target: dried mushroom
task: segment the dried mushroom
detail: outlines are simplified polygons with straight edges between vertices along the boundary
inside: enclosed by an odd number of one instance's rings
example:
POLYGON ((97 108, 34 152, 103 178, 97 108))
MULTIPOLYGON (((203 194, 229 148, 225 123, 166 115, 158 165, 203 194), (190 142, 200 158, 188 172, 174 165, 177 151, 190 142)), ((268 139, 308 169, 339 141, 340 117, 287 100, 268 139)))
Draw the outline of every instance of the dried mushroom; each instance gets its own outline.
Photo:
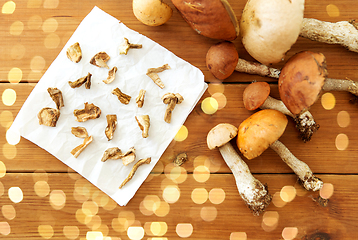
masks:
POLYGON ((184 99, 180 94, 176 93, 177 94, 172 93, 168 93, 162 96, 163 103, 168 104, 165 114, 164 118, 165 122, 170 123, 171 121, 172 111, 173 111, 176 104, 180 104, 184 99))
POLYGON ((122 159, 123 165, 127 166, 129 164, 135 160, 136 156, 135 152, 135 148, 133 147, 132 146, 129 150, 120 157, 122 159))
POLYGON ((137 106, 140 108, 142 108, 144 103, 144 99, 146 91, 143 89, 141 89, 137 98, 136 99, 137 106))
POLYGON ((148 133, 150 125, 150 120, 149 115, 142 115, 138 116, 135 116, 135 118, 142 132, 142 136, 143 138, 147 138, 148 137, 148 133))
POLYGON ((38 114, 39 124, 51 127, 56 127, 56 125, 60 115, 60 111, 57 109, 45 107, 46 108, 41 109, 39 113, 38 114))
POLYGON ((108 84, 114 81, 116 72, 117 72, 117 67, 114 66, 113 68, 109 70, 107 79, 102 81, 105 83, 108 84))
POLYGON ((74 116, 78 119, 75 119, 79 122, 84 122, 91 119, 95 119, 100 117, 101 113, 101 112, 100 108, 94 105, 93 103, 90 104, 89 105, 87 101, 85 104, 85 108, 83 109, 75 109, 73 113, 74 113, 74 116))
POLYGON ((71 151, 71 153, 76 159, 84 149, 93 141, 93 137, 91 136, 89 136, 84 139, 83 143, 76 147, 71 151))
POLYGON ((145 158, 147 159, 142 159, 137 162, 133 167, 127 178, 125 179, 119 187, 120 190, 126 183, 127 183, 132 179, 139 166, 143 165, 144 164, 149 164, 151 162, 151 158, 145 158))
POLYGON ((55 88, 48 88, 47 90, 50 95, 50 96, 55 103, 57 107, 57 108, 59 111, 61 107, 64 107, 64 103, 62 93, 59 89, 55 88))
POLYGON ((66 54, 69 59, 74 62, 77 63, 82 59, 82 52, 80 46, 78 42, 76 42, 67 49, 66 54))
POLYGON ((117 88, 113 90, 112 89, 112 94, 116 95, 121 103, 126 104, 128 104, 130 102, 131 98, 132 97, 124 93, 118 88, 117 88))
POLYGON ((124 42, 119 46, 119 54, 122 54, 127 55, 129 49, 138 49, 142 48, 142 44, 134 44, 130 43, 128 39, 126 38, 124 38, 124 42))
POLYGON ((117 147, 114 147, 110 148, 105 151, 101 160, 103 162, 107 161, 109 159, 116 160, 121 158, 122 154, 121 150, 117 147))
POLYGON ((87 75, 81 78, 80 78, 73 82, 70 81, 68 82, 71 88, 77 88, 83 85, 84 83, 86 89, 90 89, 91 83, 91 79, 92 75, 93 74, 89 73, 87 75))
POLYGON ((117 116, 115 115, 106 115, 107 122, 107 126, 105 130, 105 134, 108 140, 112 140, 114 132, 116 128, 117 124, 117 116))
POLYGON ((170 69, 170 66, 168 64, 164 64, 163 66, 156 68, 149 68, 147 71, 146 75, 150 77, 154 82, 155 83, 162 89, 166 86, 164 84, 161 80, 158 75, 158 73, 162 72, 162 71, 170 69))
POLYGON ((72 127, 71 129, 71 133, 75 136, 79 138, 84 138, 88 137, 88 133, 86 129, 87 128, 81 127, 72 127))
POLYGON ((94 55, 90 61, 90 63, 98 67, 104 67, 108 69, 110 68, 108 67, 107 63, 110 58, 110 56, 105 52, 101 52, 97 53, 95 56, 94 55))
POLYGON ((188 157, 186 153, 184 152, 179 154, 178 154, 174 160, 173 163, 178 166, 180 166, 185 163, 188 159, 188 157))

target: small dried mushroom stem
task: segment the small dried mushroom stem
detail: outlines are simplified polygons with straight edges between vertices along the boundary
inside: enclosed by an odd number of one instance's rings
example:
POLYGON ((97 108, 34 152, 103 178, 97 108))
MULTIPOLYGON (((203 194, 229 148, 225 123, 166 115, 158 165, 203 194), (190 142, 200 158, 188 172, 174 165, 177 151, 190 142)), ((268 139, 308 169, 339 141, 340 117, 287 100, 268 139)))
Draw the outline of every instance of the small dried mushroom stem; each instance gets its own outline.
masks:
POLYGON ((270 67, 266 66, 266 65, 255 62, 249 61, 239 58, 238 61, 237 65, 235 69, 236 71, 251 74, 255 74, 266 77, 276 78, 278 79, 279 78, 280 70, 270 67))
POLYGON ((229 142, 218 148, 221 154, 226 163, 233 173, 239 193, 242 198, 247 206, 252 210, 253 214, 257 216, 264 211, 266 207, 271 203, 272 197, 268 192, 267 187, 252 175, 247 165, 238 154, 233 147, 230 142, 229 142))
POLYGON ((147 90, 141 89, 137 98, 136 99, 137 106, 140 108, 142 108, 144 104, 144 100, 146 91, 147 90))
POLYGON ((338 44, 343 46, 349 50, 354 52, 358 52, 358 43, 356 39, 358 39, 358 34, 357 25, 355 20, 347 21, 342 21, 334 23, 322 21, 316 19, 308 18, 303 19, 302 27, 300 32, 300 36, 315 41, 322 42, 330 44, 338 44))
POLYGON ((315 191, 319 190, 322 188, 323 184, 322 180, 321 180, 315 176, 314 175, 308 165, 294 156, 284 144, 277 140, 270 146, 281 158, 295 173, 298 177, 303 186, 306 190, 310 190, 315 191))
POLYGON ((105 134, 108 140, 109 141, 113 139, 113 136, 116 129, 117 123, 117 117, 114 113, 113 115, 106 115, 107 123, 107 127, 105 129, 105 134))
POLYGON ((127 178, 125 179, 119 187, 120 190, 126 183, 127 183, 132 179, 139 166, 143 165, 144 164, 149 164, 151 162, 151 158, 145 158, 147 159, 142 159, 137 162, 133 167, 127 178))

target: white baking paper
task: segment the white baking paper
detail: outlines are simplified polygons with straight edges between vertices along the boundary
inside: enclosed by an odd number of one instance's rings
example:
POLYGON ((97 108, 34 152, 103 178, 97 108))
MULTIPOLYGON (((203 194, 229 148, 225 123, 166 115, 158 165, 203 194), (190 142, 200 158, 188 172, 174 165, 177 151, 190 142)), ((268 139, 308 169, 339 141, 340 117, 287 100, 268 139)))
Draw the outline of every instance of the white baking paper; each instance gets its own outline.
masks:
POLYGON ((13 123, 10 130, 18 133, 47 151, 83 176, 122 206, 126 205, 136 192, 164 152, 208 86, 204 81, 204 76, 200 70, 179 58, 169 51, 153 41, 137 32, 130 29, 118 20, 96 7, 83 20, 65 46, 35 87, 24 104, 13 123), (56 87, 62 91, 65 106, 59 110, 61 114, 56 127, 50 127, 39 125, 37 114, 44 107, 57 108, 47 91, 48 87, 56 87), (136 161, 124 167, 121 160, 109 160, 105 162, 101 162, 104 151, 112 147, 119 147, 124 153, 133 146, 136 150, 136 161), (108 76, 108 69, 96 67, 88 62, 96 53, 105 51, 111 58, 107 63, 110 68, 117 66, 116 80, 109 84, 102 83, 108 76), (84 122, 77 122, 73 113, 74 109, 83 109, 85 102, 92 103, 100 108, 102 112, 100 118, 84 122), (89 134, 93 136, 93 142, 76 158, 70 153, 73 148, 81 144, 84 140, 71 134, 71 127, 81 126, 86 128, 89 134), (171 123, 166 123, 163 118, 167 106, 162 102, 161 97, 169 92, 182 94, 184 100, 181 104, 176 106, 172 114, 171 123), (148 68, 158 67, 168 63, 171 69, 160 72, 159 76, 165 85, 164 89, 159 88, 146 74, 148 68), (106 114, 116 114, 118 121, 117 128, 111 141, 107 140, 104 132, 107 125, 106 114), (78 63, 71 62, 66 55, 67 48, 76 42, 80 43, 83 55, 82 60, 78 63), (135 119, 136 115, 150 115, 150 122, 149 137, 144 139, 141 131, 135 119), (151 156, 151 163, 140 166, 132 179, 121 190, 119 187, 137 161, 151 156), (92 75, 92 84, 90 89, 85 89, 84 85, 74 89, 69 86, 68 82, 86 76, 89 71, 92 75), (119 55, 119 47, 126 37, 131 43, 142 44, 142 49, 130 49, 127 55, 119 55), (117 87, 124 93, 132 97, 128 105, 123 105, 111 91, 117 87), (135 100, 139 93, 140 89, 146 90, 145 100, 143 108, 138 108, 135 100))

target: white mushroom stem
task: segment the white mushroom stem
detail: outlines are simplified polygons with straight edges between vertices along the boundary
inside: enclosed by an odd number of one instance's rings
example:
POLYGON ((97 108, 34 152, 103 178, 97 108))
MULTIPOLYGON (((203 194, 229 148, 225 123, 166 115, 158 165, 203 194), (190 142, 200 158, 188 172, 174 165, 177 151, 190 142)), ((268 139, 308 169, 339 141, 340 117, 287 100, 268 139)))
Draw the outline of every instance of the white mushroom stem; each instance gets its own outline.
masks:
POLYGON ((358 96, 358 83, 352 80, 346 79, 337 79, 327 78, 326 77, 325 82, 322 88, 325 91, 346 91, 351 93, 356 96, 358 96))
POLYGON ((354 52, 358 52, 358 31, 355 25, 356 24, 354 20, 350 21, 342 21, 334 23, 330 22, 321 21, 316 19, 308 18, 303 19, 302 27, 300 32, 300 36, 315 41, 322 42, 330 44, 339 44, 343 46, 349 50, 354 52))
POLYGON ((270 203, 272 198, 269 194, 265 186, 258 180, 252 175, 247 165, 238 154, 233 147, 230 142, 218 148, 222 156, 226 163, 233 173, 235 178, 237 187, 240 195, 248 207, 252 210, 254 215, 258 215, 265 210, 265 209, 270 203))
POLYGON ((297 115, 295 115, 290 112, 282 101, 274 98, 270 96, 268 96, 264 103, 259 107, 262 109, 272 109, 277 110, 288 116, 292 117, 296 123, 296 127, 300 134, 301 139, 305 142, 310 141, 311 138, 314 132, 316 132, 319 128, 319 126, 315 121, 312 115, 309 111, 305 111, 297 115))
POLYGON ((284 144, 277 140, 270 146, 281 158, 295 173, 298 177, 303 186, 306 190, 310 190, 315 191, 322 189, 323 183, 320 179, 313 175, 313 174, 311 170, 308 165, 294 156, 284 144))

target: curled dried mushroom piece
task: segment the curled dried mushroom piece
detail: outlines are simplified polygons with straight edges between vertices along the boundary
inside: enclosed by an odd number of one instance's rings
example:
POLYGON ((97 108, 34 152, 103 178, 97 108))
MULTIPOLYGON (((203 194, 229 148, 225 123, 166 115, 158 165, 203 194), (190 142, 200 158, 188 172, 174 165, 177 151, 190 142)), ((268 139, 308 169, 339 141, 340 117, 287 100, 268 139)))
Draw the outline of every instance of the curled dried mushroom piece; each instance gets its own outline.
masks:
POLYGON ((105 83, 108 84, 114 81, 116 72, 117 72, 117 67, 114 66, 111 70, 109 70, 107 79, 102 81, 105 83))
POLYGON ((122 151, 117 147, 113 147, 111 148, 110 148, 106 150, 105 151, 101 160, 103 162, 107 161, 109 159, 115 160, 120 159, 122 155, 122 151))
POLYGON ((46 107, 44 108, 42 108, 38 114, 39 124, 51 127, 56 127, 56 125, 60 115, 60 111, 57 109, 46 107))
POLYGON ((137 98, 136 99, 137 106, 140 108, 142 108, 144 103, 144 99, 146 91, 143 89, 141 89, 137 98))
POLYGON ((90 104, 89 105, 87 101, 85 104, 85 108, 83 109, 75 109, 73 113, 76 118, 77 121, 80 122, 84 122, 91 119, 95 119, 100 117, 101 113, 101 112, 100 108, 94 105, 93 103, 90 104))
POLYGON ((121 103, 126 104, 128 104, 130 102, 131 98, 132 97, 124 93, 118 88, 117 88, 113 90, 112 89, 112 94, 116 95, 121 103))
POLYGON ((77 63, 82 59, 82 52, 80 46, 78 42, 76 42, 67 49, 66 54, 69 59, 74 62, 77 63))
POLYGON ((75 136, 79 138, 84 138, 88 137, 88 133, 86 129, 87 128, 82 127, 78 126, 80 127, 72 127, 71 129, 71 133, 75 136))
POLYGON ((142 48, 142 44, 134 44, 130 43, 128 39, 126 38, 124 38, 124 42, 119 46, 119 54, 122 54, 127 55, 129 49, 138 49, 142 48))
POLYGON ((104 67, 108 69, 110 68, 108 67, 107 63, 110 58, 110 56, 105 52, 101 52, 97 53, 95 56, 94 55, 90 61, 90 63, 98 67, 104 67))
POLYGON ((149 115, 142 115, 138 116, 135 116, 135 118, 142 132, 142 136, 143 138, 147 138, 148 137, 148 133, 150 125, 150 120, 149 115))
POLYGON ((179 93, 173 94, 175 93, 168 93, 164 95, 163 94, 162 99, 164 104, 168 104, 165 114, 164 118, 165 122, 170 123, 171 121, 172 111, 173 111, 176 104, 181 104, 184 99, 179 93))
POLYGON ((117 116, 115 115, 106 115, 107 122, 107 126, 105 130, 105 134, 108 140, 112 140, 114 132, 116 128, 117 124, 117 116))
POLYGON ((120 190, 126 183, 127 183, 132 179, 139 166, 143 165, 144 164, 149 164, 151 162, 151 158, 145 158, 147 159, 142 159, 137 162, 133 167, 127 178, 125 179, 119 187, 120 190))
POLYGON ((91 136, 89 136, 84 139, 83 143, 76 147, 71 151, 71 153, 76 159, 84 149, 93 141, 93 137, 91 136))
POLYGON ((133 147, 131 147, 128 151, 121 156, 121 157, 123 164, 124 165, 126 166, 135 160, 136 156, 135 152, 135 148, 133 147))
POLYGON ((64 107, 64 103, 62 93, 59 89, 55 88, 48 88, 47 90, 50 95, 50 96, 55 103, 57 107, 57 108, 59 111, 61 107, 64 107))
POLYGON ((165 70, 171 69, 169 68, 171 67, 167 64, 164 64, 163 66, 156 68, 149 68, 147 71, 146 75, 150 77, 154 82, 156 84, 162 89, 166 86, 164 84, 159 77, 158 73, 163 72, 165 70))
POLYGON ((69 81, 68 82, 71 88, 77 88, 83 85, 84 83, 86 89, 90 89, 91 83, 91 79, 92 75, 93 74, 89 73, 87 75, 81 78, 80 78, 73 82, 69 81))

